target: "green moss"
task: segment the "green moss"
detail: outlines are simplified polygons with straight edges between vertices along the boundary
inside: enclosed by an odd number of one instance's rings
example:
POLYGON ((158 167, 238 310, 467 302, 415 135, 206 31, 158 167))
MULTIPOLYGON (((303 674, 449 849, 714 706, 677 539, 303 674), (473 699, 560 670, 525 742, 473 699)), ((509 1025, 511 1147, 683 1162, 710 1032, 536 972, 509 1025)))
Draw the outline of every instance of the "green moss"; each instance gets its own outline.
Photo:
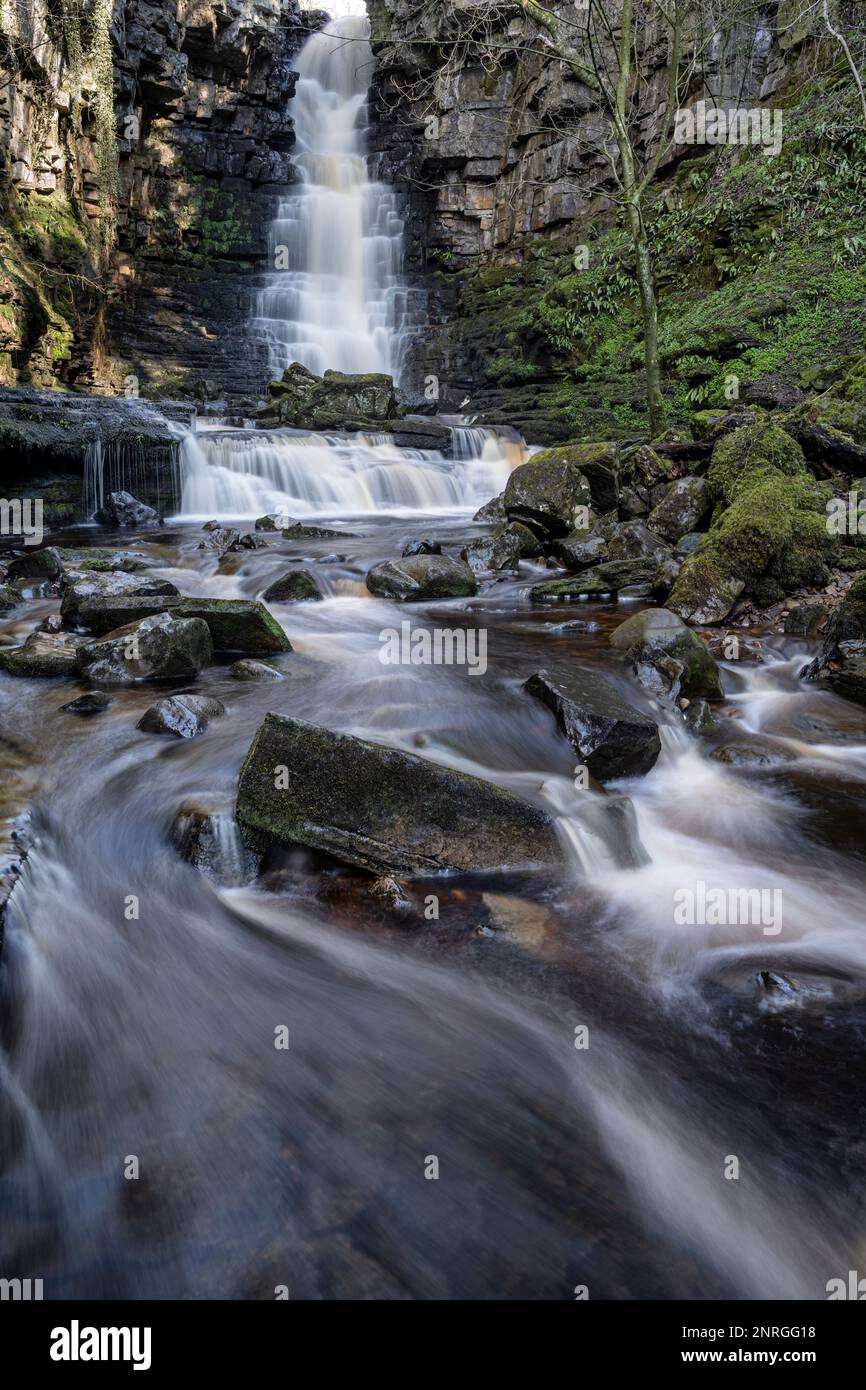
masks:
POLYGON ((732 503, 744 476, 766 468, 774 469, 788 476, 805 473, 805 463, 802 450, 793 438, 774 420, 765 416, 759 417, 718 440, 714 447, 707 479, 715 499, 732 503))

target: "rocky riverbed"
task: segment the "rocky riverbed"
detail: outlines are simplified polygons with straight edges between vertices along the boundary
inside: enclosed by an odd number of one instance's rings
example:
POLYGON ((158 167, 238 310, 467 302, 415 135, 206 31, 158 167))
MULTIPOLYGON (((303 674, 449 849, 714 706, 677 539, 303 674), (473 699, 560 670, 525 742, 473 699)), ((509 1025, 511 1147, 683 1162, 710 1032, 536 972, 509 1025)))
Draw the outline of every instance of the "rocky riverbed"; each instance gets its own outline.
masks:
POLYGON ((7 578, 19 597, 3 616, 0 687, 10 898, 5 910, 2 1194, 4 1267, 39 1268, 56 1296, 265 1296, 279 1282, 299 1297, 569 1297, 579 1283, 597 1297, 820 1296, 827 1279, 852 1261, 863 1202, 848 1177, 860 1140, 862 1102, 849 1064, 866 1024, 862 845, 855 814, 866 780, 866 728, 861 707, 800 676, 822 641, 742 628, 743 658, 734 660, 646 593, 574 591, 550 605, 543 553, 473 568, 497 530, 525 523, 439 516, 325 518, 292 527, 215 516, 214 522, 60 532, 7 578), (674 923, 675 894, 705 890, 782 892, 784 925, 674 923), (485 664, 425 664, 440 632, 460 633, 485 664), (738 1154, 749 1181, 723 1184, 717 1175, 726 1155, 738 1154), (138 1156, 142 1180, 124 1180, 128 1156, 138 1156))

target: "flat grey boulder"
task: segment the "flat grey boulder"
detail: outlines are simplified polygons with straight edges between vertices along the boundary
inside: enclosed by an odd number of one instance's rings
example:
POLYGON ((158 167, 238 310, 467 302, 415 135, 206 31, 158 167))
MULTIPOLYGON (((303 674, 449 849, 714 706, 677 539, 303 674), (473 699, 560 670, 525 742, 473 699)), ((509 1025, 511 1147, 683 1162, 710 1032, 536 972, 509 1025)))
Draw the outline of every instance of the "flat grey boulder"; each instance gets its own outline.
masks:
POLYGON ((125 572, 88 572, 76 575, 68 571, 64 577, 63 595, 61 605, 61 615, 65 623, 74 624, 79 620, 82 603, 95 598, 138 597, 163 597, 180 596, 178 588, 171 581, 125 572))
POLYGON ((260 601, 176 597, 154 598, 133 596, 125 599, 96 598, 82 602, 78 620, 98 636, 153 614, 170 614, 178 618, 199 619, 207 624, 215 650, 221 652, 236 652, 249 655, 266 655, 292 651, 291 645, 281 626, 260 601))
POLYGON ((557 580, 546 581, 530 588, 530 600, 537 602, 555 602, 596 595, 616 594, 625 589, 637 586, 651 586, 658 571, 658 563, 652 559, 608 561, 585 571, 574 577, 557 580))
POLYGON ((148 709, 139 721, 137 727, 146 732, 168 734, 187 739, 191 739, 205 732, 211 719, 225 715, 225 706, 216 698, 187 694, 180 694, 159 701, 148 709))
POLYGON ((381 874, 428 874, 446 870, 469 871, 500 867, 525 868, 557 862, 562 854, 551 819, 540 809, 491 783, 413 755, 294 719, 269 714, 255 736, 240 774, 236 818, 256 842, 305 845, 322 850, 347 863, 381 874))
POLYGON ((525 683, 525 689, 552 709, 559 726, 592 776, 603 782, 622 777, 647 774, 654 765, 661 750, 658 728, 654 722, 626 702, 606 679, 596 672, 581 668, 562 675, 539 670, 525 683))
POLYGON ((388 598, 401 602, 452 598, 474 595, 477 587, 474 574, 466 562, 442 555, 417 555, 384 562, 369 570, 366 580, 368 590, 376 596, 388 598))
POLYGON ((86 642, 77 650, 77 667, 81 674, 95 685, 125 686, 153 680, 186 679, 196 676, 213 661, 213 646, 207 625, 199 618, 181 618, 165 613, 150 616, 112 632, 104 638, 86 642))

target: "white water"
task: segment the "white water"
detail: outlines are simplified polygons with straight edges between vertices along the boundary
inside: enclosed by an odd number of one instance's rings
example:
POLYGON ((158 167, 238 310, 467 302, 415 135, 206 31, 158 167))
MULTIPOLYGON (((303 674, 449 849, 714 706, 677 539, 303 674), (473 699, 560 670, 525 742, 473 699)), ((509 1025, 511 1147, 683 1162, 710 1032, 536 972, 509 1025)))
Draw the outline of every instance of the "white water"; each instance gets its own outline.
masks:
POLYGON ((410 296, 401 274, 404 231, 393 190, 369 179, 365 150, 366 98, 373 62, 367 17, 352 15, 329 21, 324 31, 309 38, 296 61, 300 76, 293 105, 297 142, 296 166, 301 183, 282 203, 270 231, 270 260, 274 268, 258 298, 253 328, 268 342, 271 370, 277 376, 295 360, 321 375, 327 368, 350 373, 381 371, 399 378, 410 296))
POLYGON ((447 459, 435 451, 398 449, 389 435, 330 436, 276 431, 263 432, 213 431, 187 436, 182 447, 183 489, 180 512, 188 519, 241 519, 276 513, 289 516, 387 514, 451 512, 477 509, 504 488, 509 472, 526 458, 523 445, 490 430, 478 431, 474 457, 447 459))

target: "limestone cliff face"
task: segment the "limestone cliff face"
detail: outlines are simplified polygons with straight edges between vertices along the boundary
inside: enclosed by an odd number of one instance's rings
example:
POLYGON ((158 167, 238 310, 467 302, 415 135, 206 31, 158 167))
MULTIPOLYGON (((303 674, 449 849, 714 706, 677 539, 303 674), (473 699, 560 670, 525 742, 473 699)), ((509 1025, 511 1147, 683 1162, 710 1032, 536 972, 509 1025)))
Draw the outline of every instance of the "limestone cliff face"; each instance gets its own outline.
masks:
POLYGON ((2 0, 0 59, 7 76, 0 90, 0 177, 4 230, 0 254, 0 382, 113 390, 138 389, 145 395, 259 391, 267 373, 261 349, 245 339, 251 277, 267 255, 265 231, 279 188, 291 182, 293 55, 323 15, 300 11, 298 0, 75 0, 62 7, 48 0, 2 0))
MULTIPOLYGON (((417 346, 416 376, 437 376, 445 405, 453 408, 463 402, 489 420, 511 420, 540 442, 613 427, 612 416, 638 420, 642 387, 632 364, 602 380, 581 381, 585 357, 579 331, 569 327, 569 301, 577 306, 572 260, 577 244, 597 242, 617 221, 609 156, 610 132, 591 92, 545 51, 517 7, 503 7, 498 20, 496 61, 480 61, 469 45, 448 65, 448 7, 433 0, 369 0, 378 67, 374 95, 380 174, 402 186, 410 209, 412 268, 427 284, 432 326, 417 346)), ((791 102, 790 86, 827 63, 827 53, 815 53, 809 25, 790 28, 790 3, 766 4, 763 15, 717 42, 703 68, 704 88, 696 84, 690 99, 710 94, 748 106, 791 102)), ((660 42, 641 54, 642 125, 649 131, 654 111, 664 104, 666 45, 660 42)), ((697 152, 680 148, 661 170, 662 197, 680 197, 680 166, 697 152)), ((610 293, 623 305, 630 299, 628 255, 617 252, 620 274, 610 293)), ((658 272, 673 279, 692 273, 671 255, 662 260, 658 272)), ((714 284, 710 252, 702 294, 714 284)), ((758 200, 754 217, 767 217, 758 200)))

